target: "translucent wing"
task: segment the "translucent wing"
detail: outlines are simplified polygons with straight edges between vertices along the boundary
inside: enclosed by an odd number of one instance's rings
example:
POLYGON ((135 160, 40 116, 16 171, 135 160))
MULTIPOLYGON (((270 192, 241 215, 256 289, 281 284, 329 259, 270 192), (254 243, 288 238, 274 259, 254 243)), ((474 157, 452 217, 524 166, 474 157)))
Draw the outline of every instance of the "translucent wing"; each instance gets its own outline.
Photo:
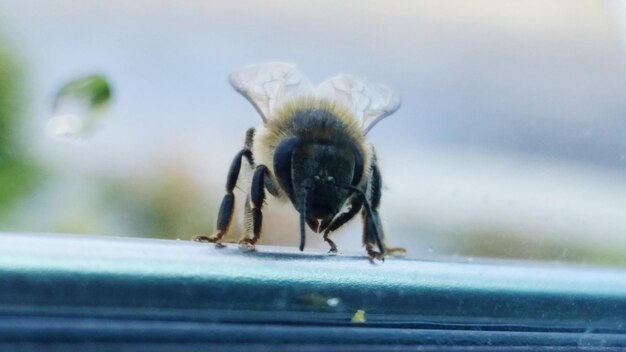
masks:
POLYGON ((239 70, 234 72, 229 76, 229 80, 234 89, 250 101, 265 123, 274 116, 275 109, 284 101, 291 97, 304 94, 310 93, 312 89, 310 82, 299 72, 294 64, 277 62, 272 62, 247 66, 239 70))
POLYGON ((323 82, 316 89, 316 94, 336 101, 348 107, 360 120, 365 135, 376 123, 397 110, 401 104, 399 97, 392 92, 389 88, 384 85, 370 82, 367 79, 344 74, 341 74, 330 78, 323 82))

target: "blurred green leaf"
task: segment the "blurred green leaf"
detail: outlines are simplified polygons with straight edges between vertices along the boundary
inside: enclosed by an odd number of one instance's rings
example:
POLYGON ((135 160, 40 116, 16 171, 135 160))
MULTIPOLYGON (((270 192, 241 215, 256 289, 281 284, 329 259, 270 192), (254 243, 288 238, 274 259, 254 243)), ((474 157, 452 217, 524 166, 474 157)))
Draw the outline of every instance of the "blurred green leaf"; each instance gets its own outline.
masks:
POLYGON ((25 158, 0 159, 0 212, 11 207, 13 203, 29 193, 38 183, 43 177, 43 173, 41 168, 35 165, 35 163, 25 158))
POLYGON ((12 153, 15 145, 19 142, 18 125, 20 121, 20 117, 18 113, 18 109, 19 101, 17 91, 18 91, 19 69, 6 50, 0 47, 0 155, 6 155, 12 153))
POLYGON ((92 131, 96 125, 97 122, 106 112, 112 97, 112 88, 107 78, 100 74, 92 74, 86 76, 74 79, 64 84, 58 91, 55 97, 51 118, 48 122, 47 129, 50 134, 54 136, 82 136, 92 131))
POLYGON ((93 74, 72 80, 64 84, 59 90, 55 98, 54 108, 56 109, 61 100, 70 97, 74 97, 86 102, 90 109, 98 109, 103 107, 110 102, 112 95, 112 89, 107 79, 102 74, 93 74))
POLYGON ((37 183, 43 176, 43 170, 27 152, 25 140, 22 129, 23 116, 21 112, 22 103, 21 96, 21 72, 20 68, 9 52, 0 45, 0 213, 7 211, 20 199, 32 191, 37 183))

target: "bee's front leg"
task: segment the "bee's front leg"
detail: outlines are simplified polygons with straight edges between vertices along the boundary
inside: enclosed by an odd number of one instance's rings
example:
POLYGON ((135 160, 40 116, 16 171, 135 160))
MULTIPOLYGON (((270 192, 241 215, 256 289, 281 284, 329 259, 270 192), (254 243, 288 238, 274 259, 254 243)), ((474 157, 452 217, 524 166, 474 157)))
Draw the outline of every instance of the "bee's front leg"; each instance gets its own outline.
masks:
POLYGON ((343 225, 354 217, 359 211, 363 205, 363 201, 362 197, 358 196, 353 196, 350 200, 350 207, 348 211, 341 213, 335 217, 327 224, 323 223, 320 230, 324 231, 323 238, 331 247, 329 251, 330 254, 337 254, 337 249, 336 244, 328 237, 330 233, 334 231, 343 225))
POLYGON ((245 210, 249 212, 252 224, 252 237, 248 237, 246 233, 243 238, 239 241, 239 245, 244 248, 250 250, 254 250, 256 242, 260 239, 263 219, 262 211, 262 207, 265 200, 265 190, 266 184, 270 182, 269 177, 269 169, 264 165, 260 165, 256 167, 252 180, 250 195, 250 207, 245 210))

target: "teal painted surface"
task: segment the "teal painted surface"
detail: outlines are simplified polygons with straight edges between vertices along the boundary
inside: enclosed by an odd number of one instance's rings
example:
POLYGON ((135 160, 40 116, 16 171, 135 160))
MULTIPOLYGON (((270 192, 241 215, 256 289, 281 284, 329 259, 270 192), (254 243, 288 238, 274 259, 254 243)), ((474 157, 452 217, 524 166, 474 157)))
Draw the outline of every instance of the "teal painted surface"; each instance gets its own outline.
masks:
POLYGON ((451 324, 490 324, 582 329, 588 331, 612 329, 622 331, 626 320, 626 272, 611 269, 519 262, 484 262, 460 263, 391 258, 382 263, 372 264, 363 256, 330 256, 281 248, 259 246, 257 252, 242 252, 235 245, 224 248, 194 242, 44 234, 20 234, 0 233, 0 312, 56 311, 107 314, 152 314, 206 318, 241 322, 274 320, 289 321, 347 321, 356 310, 363 309, 369 322, 400 324, 427 322, 451 324))

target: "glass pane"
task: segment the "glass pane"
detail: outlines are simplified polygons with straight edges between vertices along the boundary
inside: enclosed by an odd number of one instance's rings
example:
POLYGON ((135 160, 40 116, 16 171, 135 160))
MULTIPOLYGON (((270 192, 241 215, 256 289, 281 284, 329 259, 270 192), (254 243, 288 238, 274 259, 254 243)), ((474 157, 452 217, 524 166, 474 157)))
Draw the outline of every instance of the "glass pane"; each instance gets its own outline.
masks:
MULTIPOLYGON (((626 265, 626 179, 626 119, 626 8, 623 1, 384 1, 320 1, 285 5, 279 1, 263 2, 71 1, 0 1, 0 228, 7 231, 56 232, 189 239, 192 235, 213 233, 230 161, 243 146, 246 128, 263 124, 254 108, 228 85, 228 74, 243 65, 268 61, 294 62, 316 84, 341 71, 383 82, 402 97, 402 108, 369 131, 368 139, 376 148, 383 180, 381 213, 390 244, 406 247, 408 257, 468 261, 483 257, 540 260, 616 266, 626 265), (104 76, 112 94, 87 133, 68 133, 62 138, 49 131, 57 96, 68 83, 95 75, 104 76)), ((265 208, 262 244, 297 246, 299 217, 293 206, 270 200, 265 208)), ((331 235, 341 252, 362 254, 360 219, 355 219, 331 235)), ((243 230, 241 215, 248 186, 242 181, 236 191, 237 208, 229 240, 237 242, 243 230)), ((329 249, 319 234, 308 233, 306 251, 325 252, 329 249)), ((78 122, 65 119, 61 133, 78 122)))

